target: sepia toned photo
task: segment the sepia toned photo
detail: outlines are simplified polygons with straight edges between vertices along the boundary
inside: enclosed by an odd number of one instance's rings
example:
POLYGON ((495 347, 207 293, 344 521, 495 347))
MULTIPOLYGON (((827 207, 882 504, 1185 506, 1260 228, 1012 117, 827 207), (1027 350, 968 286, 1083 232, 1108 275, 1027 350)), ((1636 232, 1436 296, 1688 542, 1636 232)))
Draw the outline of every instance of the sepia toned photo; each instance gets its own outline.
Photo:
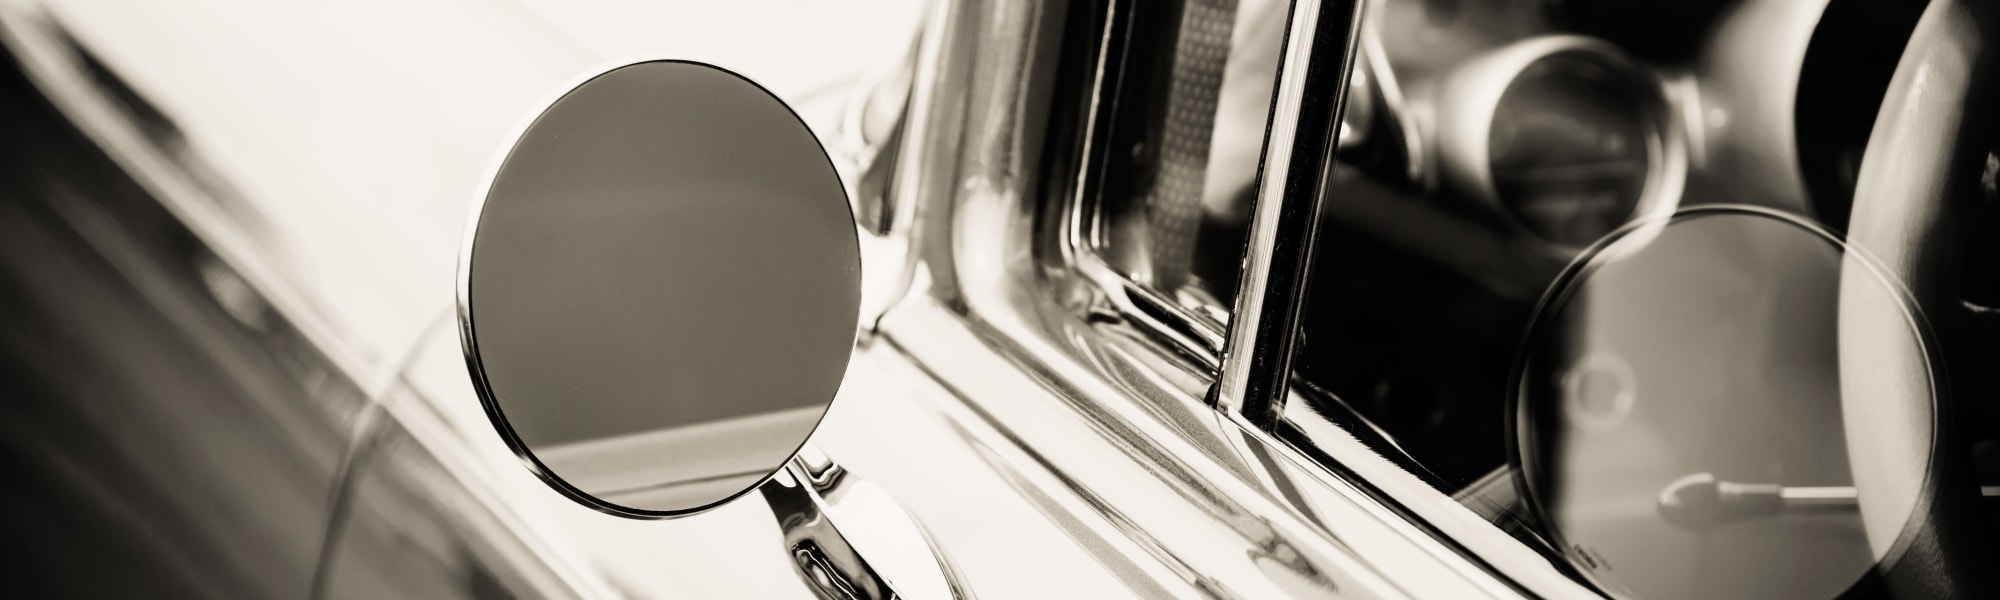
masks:
POLYGON ((0 0, 0 540, 0 596, 28 598, 722 598, 826 600, 1410 598, 1915 599, 2000 597, 2000 72, 2000 4, 1976 0, 0 0))

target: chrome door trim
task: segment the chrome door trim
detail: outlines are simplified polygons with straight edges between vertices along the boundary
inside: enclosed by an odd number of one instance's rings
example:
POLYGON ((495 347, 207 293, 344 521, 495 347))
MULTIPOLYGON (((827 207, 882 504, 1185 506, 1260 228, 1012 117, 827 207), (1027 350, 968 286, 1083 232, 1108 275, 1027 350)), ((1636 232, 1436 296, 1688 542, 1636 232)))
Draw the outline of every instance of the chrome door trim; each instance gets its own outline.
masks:
MULTIPOLYGON (((885 337, 954 394, 958 401, 939 407, 1013 485, 1140 595, 1178 597, 1332 596, 1338 593, 1401 596, 1414 592, 1406 586, 1428 583, 1448 597, 1487 596, 1460 574, 1391 581, 1388 564, 1370 564, 1370 557, 1413 557, 1406 537, 1389 532, 1394 522, 1372 519, 1346 519, 1337 535, 1310 526, 1293 510, 1247 484, 1239 469, 1211 456, 1234 453, 1215 414, 1193 396, 1180 399, 1184 423, 1212 434, 1205 446, 1188 439, 1113 384, 1096 377, 1094 365, 1063 359, 1064 352, 1039 339, 1019 339, 926 297, 903 304, 884 323, 885 337)), ((1406 573, 1436 571, 1440 563, 1423 558, 1394 565, 1406 573)))
MULTIPOLYGON (((1211 374, 1220 371, 1227 325, 1183 307, 1159 292, 1127 277, 1086 246, 1079 245, 1080 239, 1074 236, 1063 243, 1075 261, 1070 264, 1078 276, 1094 286, 1095 294, 1090 302, 1104 304, 1112 312, 1132 322, 1135 330, 1155 339, 1171 351, 1191 361, 1199 368, 1211 374)), ((1086 209, 1076 203, 1071 223, 1081 223, 1086 209)))
POLYGON ((1598 597, 1602 593, 1573 577, 1567 568, 1496 527, 1490 516, 1442 491, 1388 459, 1357 436, 1314 413, 1306 402, 1289 402, 1284 406, 1279 431, 1263 431, 1243 420, 1247 434, 1284 448, 1286 456, 1297 456, 1312 466, 1307 477, 1343 482, 1352 493, 1366 496, 1385 511, 1383 518, 1401 519, 1441 542, 1451 552, 1507 580, 1520 591, 1539 597, 1598 597))
POLYGON ((909 94, 896 141, 894 163, 885 194, 889 205, 883 234, 864 230, 860 238, 863 262, 862 340, 873 338, 883 315, 911 291, 925 228, 920 225, 927 216, 928 200, 949 195, 953 161, 961 137, 969 84, 962 79, 966 70, 951 63, 963 60, 967 54, 956 46, 966 42, 949 32, 963 10, 954 2, 929 2, 916 41, 909 94))
POLYGON ((1120 34, 1130 35, 1120 24, 1127 3, 1114 0, 1106 3, 1105 26, 1097 35, 1096 59, 1086 91, 1078 169, 1070 186, 1067 210, 1061 212, 1060 234, 1055 245, 1059 258, 1055 263, 1069 267, 1066 272, 1055 276, 1081 279, 1063 284, 1081 287, 1088 298, 1076 300, 1087 311, 1108 310, 1118 316, 1135 321, 1132 328, 1211 373, 1219 370, 1227 324, 1179 305, 1166 295, 1137 282, 1106 262, 1097 250, 1105 245, 1104 234, 1095 213, 1107 148, 1098 147, 1105 132, 1104 120, 1112 109, 1104 100, 1111 93, 1114 56, 1121 64, 1128 57, 1121 51, 1114 55, 1114 48, 1123 41, 1120 34))
POLYGON ((1285 402, 1294 338, 1309 275, 1307 267, 1332 158, 1362 24, 1363 0, 1296 0, 1288 24, 1269 136, 1264 150, 1245 261, 1220 380, 1212 395, 1216 407, 1267 428, 1275 423, 1285 402))
POLYGON ((1022 3, 956 2, 930 31, 948 49, 932 85, 958 84, 962 124, 934 129, 958 143, 947 146, 935 138, 914 140, 953 150, 918 163, 937 184, 917 225, 919 263, 913 292, 882 317, 877 337, 952 392, 938 407, 1011 483, 1140 595, 1172 597, 1228 597, 1365 595, 1463 597, 1518 597, 1520 590, 1353 481, 1335 475, 1248 421, 1216 411, 1201 395, 1213 378, 1184 357, 1146 345, 1132 346, 1127 323, 1095 321, 1064 296, 1061 246, 1038 242, 1037 232, 1064 235, 1037 223, 1068 198, 1054 198, 1038 177, 1067 2, 1046 0, 1022 3))
POLYGON ((1429 539, 1432 556, 1456 568, 1471 567, 1508 592, 1552 596, 1592 596, 1596 593, 1563 574, 1554 564, 1447 495, 1429 486, 1338 427, 1301 427, 1298 423, 1324 424, 1323 420, 1287 418, 1306 407, 1291 402, 1290 363, 1310 276, 1309 266, 1333 162, 1348 83, 1366 37, 1364 9, 1368 0, 1296 0, 1288 29, 1272 120, 1265 147, 1244 270, 1219 380, 1211 391, 1210 402, 1250 440, 1305 467, 1292 477, 1339 489, 1350 500, 1376 511, 1374 517, 1408 526, 1406 533, 1429 539))

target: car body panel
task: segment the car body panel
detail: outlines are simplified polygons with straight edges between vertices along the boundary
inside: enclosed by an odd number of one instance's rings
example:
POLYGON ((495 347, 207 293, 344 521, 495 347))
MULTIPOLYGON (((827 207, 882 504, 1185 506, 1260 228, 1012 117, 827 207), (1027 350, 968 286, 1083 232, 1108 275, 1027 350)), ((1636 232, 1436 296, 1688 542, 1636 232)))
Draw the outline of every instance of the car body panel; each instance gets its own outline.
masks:
POLYGON ((216 257, 92 144, 38 100, 18 71, 5 71, 7 130, 0 241, 4 292, 5 384, 9 398, 6 439, 10 461, 9 536, 18 549, 35 549, 9 565, 9 589, 26 593, 62 589, 117 595, 146 591, 189 596, 298 596, 310 590, 329 510, 351 440, 365 425, 368 395, 280 314, 249 289, 242 275, 216 257))

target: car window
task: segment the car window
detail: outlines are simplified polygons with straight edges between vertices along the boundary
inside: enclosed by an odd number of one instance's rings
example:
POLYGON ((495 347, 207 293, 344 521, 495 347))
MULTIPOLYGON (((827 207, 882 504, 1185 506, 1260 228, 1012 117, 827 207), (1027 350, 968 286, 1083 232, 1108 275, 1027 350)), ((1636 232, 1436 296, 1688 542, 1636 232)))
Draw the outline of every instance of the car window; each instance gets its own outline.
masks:
POLYGON ((1121 274, 1215 320, 1226 321, 1228 300, 1233 296, 1274 89, 1288 3, 1275 0, 1224 1, 1194 0, 1132 7, 1129 63, 1119 74, 1108 97, 1114 103, 1105 150, 1104 176, 1086 218, 1090 250, 1121 274))
MULTIPOLYGON (((1822 205, 1845 197, 1807 197, 1799 177, 1792 138, 1772 123, 1791 120, 1791 107, 1763 101, 1798 84, 1772 84, 1777 62, 1798 61, 1820 15, 1810 10, 1725 11, 1717 3, 1581 13, 1515 10, 1523 3, 1388 2, 1371 3, 1358 66, 1348 113, 1367 136, 1343 145, 1325 184, 1281 426, 1304 435, 1345 435, 1607 590, 1642 597, 1830 597, 1879 585, 1861 513, 1855 509, 1841 386, 1854 383, 1838 351, 1841 330, 1858 318, 1876 327, 1910 318, 1893 307, 1857 316, 1854 285, 1891 298, 1893 286, 1867 277, 1822 205), (1635 18, 1670 29, 1671 39, 1639 30, 1635 18), (1741 128, 1717 126, 1722 119, 1753 121, 1741 128)), ((1887 79, 1888 71, 1857 69, 1854 76, 1887 79)), ((1889 325, 1883 339, 1919 335, 1889 325)), ((1871 123, 1873 105, 1846 112, 1871 123)), ((1898 40, 1892 26, 1870 34, 1898 40)))

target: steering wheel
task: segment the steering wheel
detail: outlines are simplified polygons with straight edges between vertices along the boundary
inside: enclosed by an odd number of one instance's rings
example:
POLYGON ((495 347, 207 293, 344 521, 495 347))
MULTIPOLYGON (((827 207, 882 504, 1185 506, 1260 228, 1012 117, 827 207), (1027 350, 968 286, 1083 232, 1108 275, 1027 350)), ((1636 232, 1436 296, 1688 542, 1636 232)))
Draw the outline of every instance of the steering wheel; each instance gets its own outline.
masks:
POLYGON ((2000 383, 2000 314, 1963 300, 1962 287, 1969 278, 2000 275, 1967 271, 1961 251, 1978 232, 1974 226, 1993 212, 1992 173, 2000 113, 2000 5, 1982 0, 1934 0, 1928 7, 1905 50, 1874 125, 1858 177, 1841 283, 1839 347, 1843 419, 1852 473, 1869 544, 1890 591, 1900 597, 1994 597, 1993 550, 1980 532, 1978 489, 1971 472, 1970 440, 1993 433, 1996 383, 2000 383), (1903 322, 1880 318, 1886 313, 1908 316, 1903 322))

